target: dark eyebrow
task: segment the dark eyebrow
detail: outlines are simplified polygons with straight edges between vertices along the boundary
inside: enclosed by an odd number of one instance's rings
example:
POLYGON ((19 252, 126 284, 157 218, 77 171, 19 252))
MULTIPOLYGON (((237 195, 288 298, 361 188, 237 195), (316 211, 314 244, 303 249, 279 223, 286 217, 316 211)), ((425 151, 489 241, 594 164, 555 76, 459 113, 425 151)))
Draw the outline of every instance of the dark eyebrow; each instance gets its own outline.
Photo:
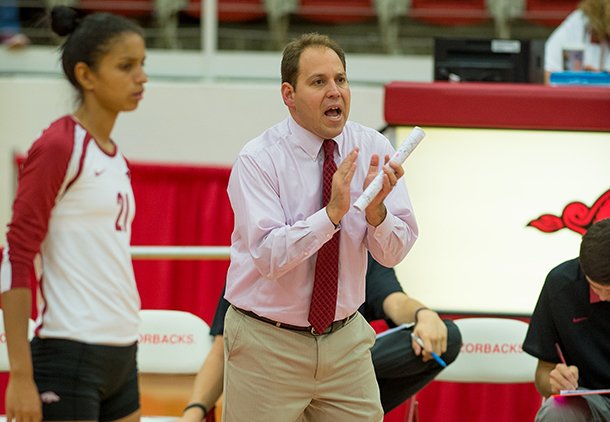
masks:
POLYGON ((324 74, 318 73, 312 75, 308 78, 309 80, 319 78, 323 78, 325 77, 324 74))
POLYGON ((141 58, 138 56, 126 54, 123 55, 118 57, 119 60, 124 60, 139 61, 141 60, 146 59, 146 55, 142 56, 141 58))

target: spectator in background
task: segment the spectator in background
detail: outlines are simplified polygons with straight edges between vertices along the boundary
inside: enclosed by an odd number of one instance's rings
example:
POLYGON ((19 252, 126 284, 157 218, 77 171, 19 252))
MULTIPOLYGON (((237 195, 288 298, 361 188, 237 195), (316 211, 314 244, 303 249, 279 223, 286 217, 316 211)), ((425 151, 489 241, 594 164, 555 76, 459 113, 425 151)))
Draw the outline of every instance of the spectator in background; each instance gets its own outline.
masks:
POLYGON ((19 11, 16 0, 0 0, 0 43, 10 49, 15 49, 23 47, 29 44, 30 40, 26 35, 21 33, 21 27, 19 15, 19 11))
MULTIPOLYGON (((404 293, 393 269, 385 267, 378 263, 369 254, 366 278, 366 290, 365 303, 358 309, 368 322, 384 319, 390 328, 405 323, 417 322, 417 331, 422 330, 426 332, 425 338, 437 339, 441 343, 442 357, 448 365, 456 359, 461 346, 461 336, 456 325, 450 320, 441 321, 437 313, 427 308, 420 302, 404 293)), ((430 382, 443 368, 428 356, 423 356, 419 345, 413 342, 410 335, 414 328, 397 332, 376 340, 371 352, 383 409, 387 413, 402 403, 430 382)), ((213 346, 196 378, 188 406, 179 422, 199 422, 213 407, 221 395, 223 380, 223 345, 224 317, 230 305, 221 295, 216 311, 211 329, 214 340, 213 346)))
POLYGON ((610 71, 610 49, 609 45, 610 33, 610 0, 583 0, 579 5, 578 9, 571 13, 554 31, 545 44, 545 81, 549 82, 551 73, 569 70, 610 71), (572 66, 568 63, 576 63, 581 60, 581 69, 572 66), (575 57, 576 54, 582 57, 575 57))
POLYGON ((0 270, 3 315, 10 366, 10 375, 5 397, 7 420, 28 421, 52 420, 75 421, 139 421, 139 396, 136 357, 138 335, 140 300, 135 281, 129 247, 135 208, 128 164, 110 134, 120 112, 137 109, 148 77, 144 71, 145 45, 142 29, 125 18, 105 13, 93 13, 82 19, 74 9, 58 6, 51 10, 51 27, 59 36, 66 36, 61 56, 64 73, 77 92, 79 100, 75 112, 55 120, 32 145, 20 170, 18 187, 0 270), (36 337, 28 344, 28 322, 31 312, 30 270, 36 261, 40 280, 36 337))
POLYGON ((535 383, 540 394, 547 398, 536 416, 537 422, 560 421, 580 422, 595 421, 610 421, 610 395, 598 395, 551 398, 562 390, 587 389, 610 389, 610 279, 610 219, 604 219, 592 225, 582 238, 579 257, 560 264, 548 274, 535 308, 523 346, 524 351, 539 359, 535 375, 535 383))

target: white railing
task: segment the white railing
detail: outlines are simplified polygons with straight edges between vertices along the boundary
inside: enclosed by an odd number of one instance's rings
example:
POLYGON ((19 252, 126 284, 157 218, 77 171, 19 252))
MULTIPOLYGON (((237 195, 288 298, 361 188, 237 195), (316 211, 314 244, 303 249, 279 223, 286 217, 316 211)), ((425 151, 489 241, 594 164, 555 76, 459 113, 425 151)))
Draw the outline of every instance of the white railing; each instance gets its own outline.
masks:
POLYGON ((162 259, 183 260, 190 260, 194 259, 203 260, 224 260, 229 258, 229 247, 219 246, 131 246, 131 255, 133 259, 144 260, 162 259))

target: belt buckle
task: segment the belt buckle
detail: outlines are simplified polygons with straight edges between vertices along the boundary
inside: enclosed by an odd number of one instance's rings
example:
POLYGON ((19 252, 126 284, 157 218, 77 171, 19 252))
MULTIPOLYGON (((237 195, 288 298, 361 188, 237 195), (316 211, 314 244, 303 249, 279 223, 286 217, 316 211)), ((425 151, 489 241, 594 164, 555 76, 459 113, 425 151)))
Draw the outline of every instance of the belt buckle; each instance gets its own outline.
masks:
POLYGON ((339 329, 344 327, 347 323, 351 321, 351 319, 357 314, 355 313, 347 317, 342 320, 334 321, 325 329, 323 333, 317 333, 312 325, 310 328, 310 333, 315 336, 321 336, 319 335, 329 334, 339 329))
POLYGON ((312 325, 310 328, 310 333, 314 336, 318 336, 321 335, 316 332, 314 327, 312 325))
POLYGON ((336 330, 335 329, 334 326, 335 322, 333 322, 321 333, 319 333, 315 330, 313 326, 311 326, 309 332, 314 336, 319 336, 329 334, 336 330))

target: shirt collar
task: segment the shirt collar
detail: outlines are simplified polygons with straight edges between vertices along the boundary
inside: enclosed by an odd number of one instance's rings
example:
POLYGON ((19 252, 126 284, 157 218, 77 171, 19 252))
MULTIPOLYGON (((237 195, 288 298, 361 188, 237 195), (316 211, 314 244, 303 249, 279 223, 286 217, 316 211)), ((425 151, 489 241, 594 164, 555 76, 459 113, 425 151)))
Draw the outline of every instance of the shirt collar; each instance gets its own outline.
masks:
MULTIPOLYGON (((288 118, 288 125, 290 133, 291 133, 293 142, 299 147, 303 149, 311 158, 315 160, 321 152, 324 139, 321 138, 301 126, 290 116, 288 118)), ((342 157, 341 148, 343 142, 344 132, 333 138, 338 146, 339 157, 341 162, 342 157)))
POLYGON ((589 286, 589 294, 590 304, 601 302, 601 300, 598 294, 589 286))

